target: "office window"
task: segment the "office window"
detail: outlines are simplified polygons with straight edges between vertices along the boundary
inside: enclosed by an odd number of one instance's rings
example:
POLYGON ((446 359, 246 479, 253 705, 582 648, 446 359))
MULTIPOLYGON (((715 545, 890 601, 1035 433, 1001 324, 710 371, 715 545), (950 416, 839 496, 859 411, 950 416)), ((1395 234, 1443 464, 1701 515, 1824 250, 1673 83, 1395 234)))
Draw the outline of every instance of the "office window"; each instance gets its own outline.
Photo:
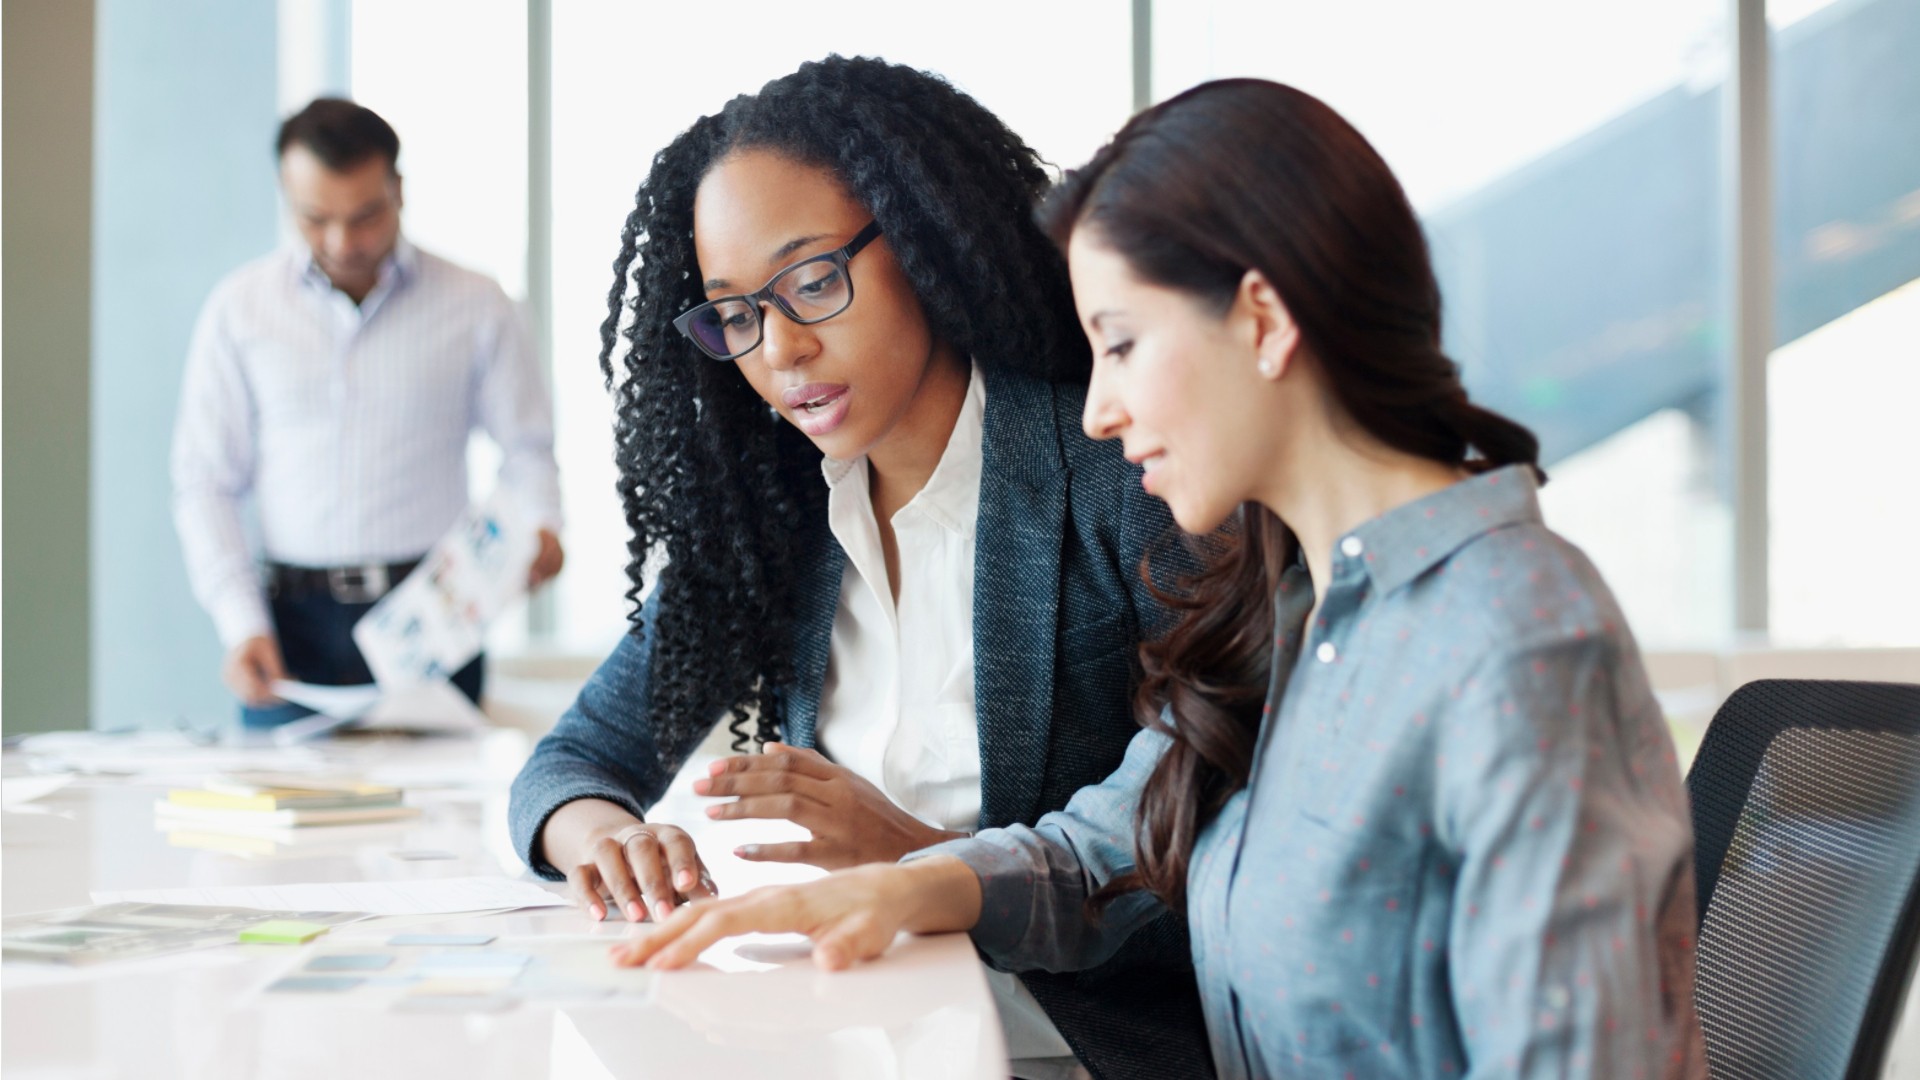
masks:
POLYGON ((464 0, 456 9, 434 0, 356 0, 352 13, 352 96, 387 119, 401 136, 406 235, 422 246, 457 263, 492 276, 517 300, 526 296, 527 116, 526 16, 524 4, 510 0, 464 0))
POLYGON ((1446 342, 1477 399, 1530 425, 1540 437, 1552 481, 1542 495, 1549 522, 1587 550, 1613 585, 1643 642, 1674 643, 1719 639, 1730 623, 1729 513, 1713 450, 1722 363, 1718 87, 1726 72, 1725 5, 1717 0, 1640 0, 1597 6, 1486 0, 1441 5, 1405 0, 1352 4, 1202 0, 1155 19, 1154 89, 1161 99, 1208 78, 1249 75, 1284 81, 1321 97, 1364 132, 1400 177, 1426 226, 1444 292, 1446 342))
POLYGON ((558 584, 556 645, 580 651, 601 652, 626 629, 626 530, 614 486, 610 402, 597 367, 598 335, 622 223, 653 154, 700 115, 717 111, 728 99, 829 53, 876 55, 939 72, 994 110, 1049 159, 1066 168, 1083 161, 1126 119, 1131 101, 1130 6, 1122 0, 1056 6, 989 0, 949 12, 916 9, 909 18, 898 5, 868 0, 834 5, 827 19, 794 19, 791 4, 733 3, 720 12, 698 7, 579 0, 554 6, 553 169, 553 348, 561 465, 570 521, 568 570, 558 584), (728 25, 724 53, 702 46, 728 25))
POLYGON ((1920 564, 1910 557, 1920 533, 1919 431, 1913 418, 1920 380, 1920 135, 1913 118, 1920 113, 1920 6, 1904 0, 1850 0, 1828 4, 1773 0, 1768 11, 1773 23, 1776 295, 1775 336, 1780 345, 1769 360, 1770 422, 1771 627, 1776 640, 1789 645, 1920 645, 1920 564))
MULTIPOLYGON (((527 18, 524 4, 510 0, 468 0, 455 9, 433 0, 355 0, 351 16, 351 95, 392 123, 401 140, 405 235, 424 249, 494 278, 514 301, 526 300, 528 201, 527 18)), ((501 458, 496 447, 477 435, 469 448, 470 493, 475 502, 484 500, 494 487, 501 458)), ((500 619, 489 630, 489 647, 497 652, 524 648, 528 638, 526 618, 509 616, 500 619)))

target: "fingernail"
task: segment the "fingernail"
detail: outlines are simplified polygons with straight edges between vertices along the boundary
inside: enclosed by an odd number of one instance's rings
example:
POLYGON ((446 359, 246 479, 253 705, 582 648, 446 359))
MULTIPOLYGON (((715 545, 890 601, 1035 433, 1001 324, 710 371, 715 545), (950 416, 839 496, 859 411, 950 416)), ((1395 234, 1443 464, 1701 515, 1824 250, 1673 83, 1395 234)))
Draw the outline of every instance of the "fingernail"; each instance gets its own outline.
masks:
POLYGON ((711 806, 706 809, 706 815, 710 818, 718 818, 722 811, 722 806, 711 806))
POLYGON ((671 914, 673 909, 671 903, 663 900, 657 903, 655 907, 655 917, 656 921, 663 921, 671 914))
POLYGON ((753 844, 743 845, 735 849, 734 853, 736 857, 745 858, 752 858, 758 855, 759 851, 759 845, 753 844))
POLYGON ((691 887, 694 882, 695 877, 692 871, 683 869, 675 878, 677 888, 685 889, 691 887))
POLYGON ((692 787, 694 793, 701 795, 707 795, 710 785, 709 780, 702 778, 693 782, 692 787))
POLYGON ((600 904, 594 904, 589 907, 589 912, 595 921, 600 921, 605 919, 605 910, 600 904))

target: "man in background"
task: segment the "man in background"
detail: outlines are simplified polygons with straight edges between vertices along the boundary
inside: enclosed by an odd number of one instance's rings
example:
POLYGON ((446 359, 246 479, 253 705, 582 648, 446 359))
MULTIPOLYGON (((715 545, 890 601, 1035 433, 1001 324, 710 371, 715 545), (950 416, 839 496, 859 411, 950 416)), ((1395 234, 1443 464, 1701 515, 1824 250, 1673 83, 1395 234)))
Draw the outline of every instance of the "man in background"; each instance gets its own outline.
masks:
MULTIPOLYGON (((174 515, 194 591, 228 652, 221 672, 249 727, 269 727, 308 715, 308 710, 276 699, 270 685, 279 678, 342 686, 372 681, 350 632, 356 620, 409 573, 468 506, 467 445, 472 429, 483 429, 503 451, 499 481, 539 523, 539 549, 529 585, 537 586, 560 571, 559 500, 549 398, 528 331, 513 304, 495 281, 414 247, 401 234, 402 186, 397 135, 379 115, 349 101, 321 97, 283 123, 277 141, 281 188, 301 242, 240 267, 217 285, 201 312, 188 358, 173 447, 174 515), (242 506, 250 499, 257 515, 264 569, 249 550, 242 506)), ((483 688, 484 656, 451 677, 476 704, 483 688)))

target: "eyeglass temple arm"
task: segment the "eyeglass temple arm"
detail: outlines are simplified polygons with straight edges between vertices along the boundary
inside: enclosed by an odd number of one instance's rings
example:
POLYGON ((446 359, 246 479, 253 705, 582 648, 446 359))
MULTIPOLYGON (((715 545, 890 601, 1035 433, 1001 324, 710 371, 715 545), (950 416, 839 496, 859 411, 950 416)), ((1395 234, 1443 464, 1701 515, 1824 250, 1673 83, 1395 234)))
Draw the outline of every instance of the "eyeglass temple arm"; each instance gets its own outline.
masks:
POLYGON ((844 258, 850 259, 857 254, 874 239, 881 235, 882 231, 880 224, 876 221, 871 222, 858 233, 840 250, 844 258))

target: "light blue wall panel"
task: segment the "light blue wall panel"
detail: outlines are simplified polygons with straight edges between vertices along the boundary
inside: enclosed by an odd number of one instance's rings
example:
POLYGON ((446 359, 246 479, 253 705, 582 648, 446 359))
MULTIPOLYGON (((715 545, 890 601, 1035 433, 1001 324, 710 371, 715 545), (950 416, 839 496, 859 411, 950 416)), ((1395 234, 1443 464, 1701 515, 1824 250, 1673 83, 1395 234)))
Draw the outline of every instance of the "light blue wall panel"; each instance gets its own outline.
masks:
POLYGON ((259 0, 98 0, 93 258, 91 613, 93 722, 98 727, 228 721, 234 706, 217 679, 221 653, 210 622, 192 600, 171 520, 168 453, 185 354, 198 308, 217 280, 239 264, 272 249, 278 234, 272 142, 278 122, 276 4, 259 0))

